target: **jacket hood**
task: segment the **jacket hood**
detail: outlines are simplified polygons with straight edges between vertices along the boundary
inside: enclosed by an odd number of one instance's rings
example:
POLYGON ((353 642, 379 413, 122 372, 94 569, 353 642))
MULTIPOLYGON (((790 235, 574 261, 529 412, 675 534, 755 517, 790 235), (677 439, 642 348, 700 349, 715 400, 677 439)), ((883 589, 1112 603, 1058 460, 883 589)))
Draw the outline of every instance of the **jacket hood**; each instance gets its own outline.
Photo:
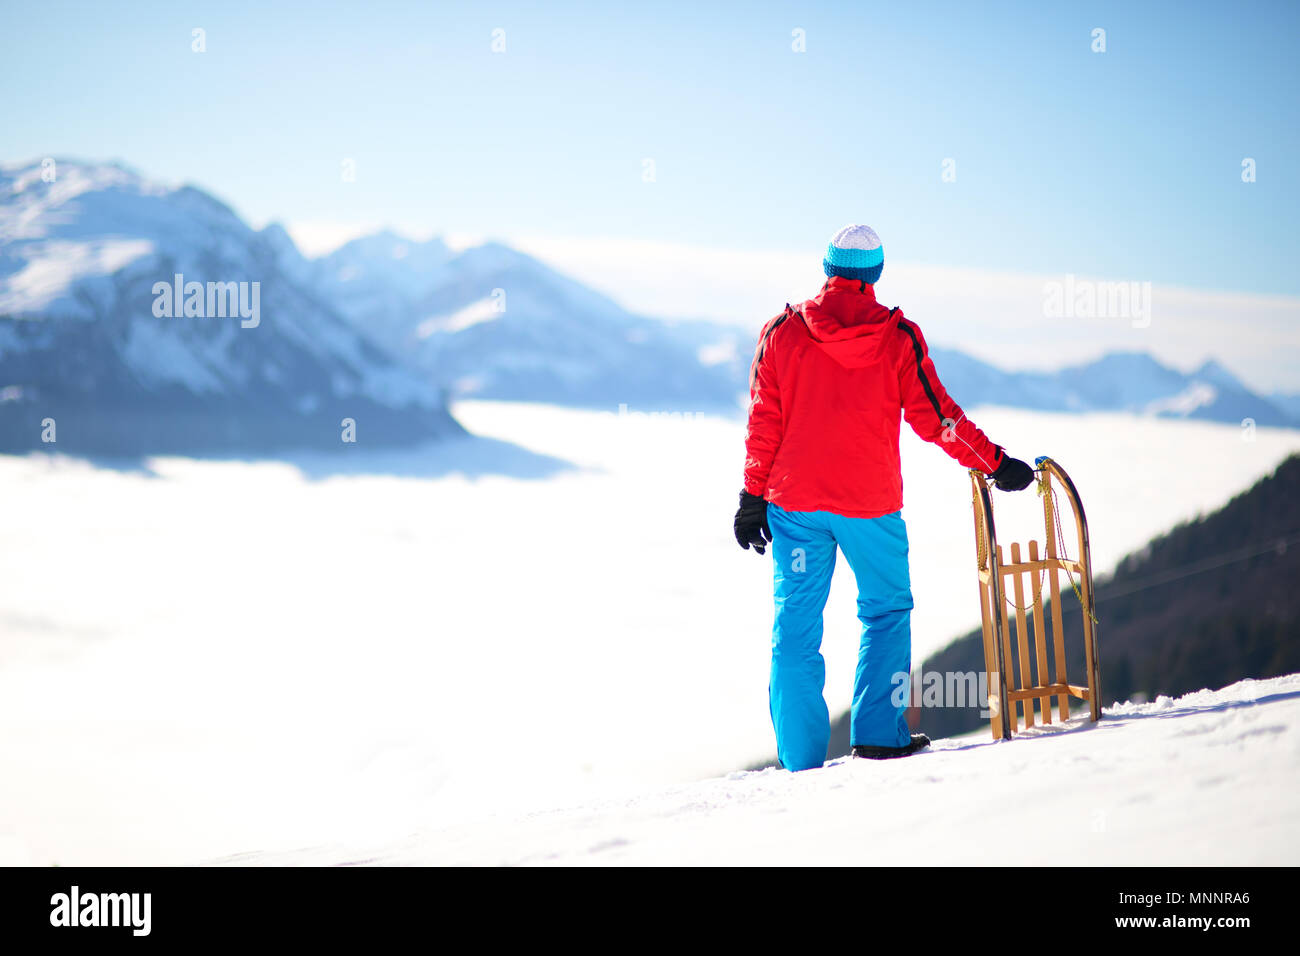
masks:
POLYGON ((873 286, 864 282, 834 276, 827 281, 818 295, 808 300, 800 307, 810 334, 819 347, 843 366, 851 368, 864 367, 878 360, 882 345, 897 324, 899 310, 891 310, 877 302, 873 286))

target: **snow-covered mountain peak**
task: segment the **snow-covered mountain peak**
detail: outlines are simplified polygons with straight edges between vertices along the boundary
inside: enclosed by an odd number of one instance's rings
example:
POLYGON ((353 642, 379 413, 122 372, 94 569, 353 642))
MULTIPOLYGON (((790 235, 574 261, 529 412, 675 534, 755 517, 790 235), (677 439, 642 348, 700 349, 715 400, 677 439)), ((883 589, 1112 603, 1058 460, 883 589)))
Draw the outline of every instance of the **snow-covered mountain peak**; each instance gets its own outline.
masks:
POLYGON ((24 239, 39 239, 67 233, 67 227, 79 225, 82 218, 75 210, 59 212, 82 196, 112 192, 141 196, 162 196, 171 191, 167 185, 145 179, 132 169, 116 162, 90 163, 53 158, 18 164, 0 165, 0 243, 24 239))
POLYGON ((123 452, 336 445, 342 418, 364 419, 370 441, 410 441, 458 431, 443 408, 436 383, 385 354, 354 328, 316 288, 310 267, 281 225, 252 230, 228 204, 193 185, 173 187, 145 179, 122 165, 60 161, 6 167, 0 175, 0 388, 15 386, 41 409, 6 407, 0 437, 6 447, 22 449, 41 439, 25 422, 57 417, 61 444, 71 450, 123 452))
POLYGON ((64 200, 83 192, 114 187, 167 192, 168 187, 155 181, 149 181, 133 168, 116 161, 95 163, 56 157, 46 157, 41 159, 15 163, 0 163, 0 198, 6 193, 39 196, 54 194, 64 200))
POLYGON ((439 237, 423 240, 410 239, 390 230, 383 231, 354 239, 316 261, 319 272, 344 282, 373 280, 398 281, 405 287, 428 285, 435 281, 437 272, 453 256, 446 243, 439 237))
POLYGON ((1238 391, 1247 391, 1246 387, 1238 377, 1218 361, 1214 359, 1208 359, 1201 366, 1191 373, 1191 378, 1222 388, 1238 391))
POLYGON ((396 358, 455 388, 461 394, 609 407, 631 402, 732 408, 743 387, 743 377, 728 366, 701 362, 694 338, 655 320, 634 315, 613 300, 500 241, 489 241, 451 254, 441 239, 417 243, 387 231, 352 241, 314 264, 317 288, 366 335, 396 358))

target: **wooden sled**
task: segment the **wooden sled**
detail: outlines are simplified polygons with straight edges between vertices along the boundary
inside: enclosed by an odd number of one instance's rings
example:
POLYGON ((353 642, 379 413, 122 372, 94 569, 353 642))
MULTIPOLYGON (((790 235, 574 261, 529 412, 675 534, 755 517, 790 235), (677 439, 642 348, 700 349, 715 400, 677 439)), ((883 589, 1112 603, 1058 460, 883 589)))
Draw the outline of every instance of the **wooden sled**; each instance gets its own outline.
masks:
POLYGON ((1059 721, 1070 717, 1070 697, 1088 702, 1092 721, 1100 719, 1099 661, 1095 625, 1093 581, 1086 516, 1076 489, 1066 472, 1049 457, 1040 457, 1035 462, 1044 509, 1046 549, 1040 558, 1038 541, 1029 540, 1025 556, 1019 543, 1011 543, 1009 563, 996 539, 991 493, 992 483, 980 470, 971 471, 985 666, 988 677, 988 708, 993 739, 1008 739, 1023 728, 1034 727, 1036 713, 1044 724, 1052 723, 1051 698, 1056 696, 1059 721), (1080 598, 1087 686, 1070 685, 1066 672, 1066 654, 1059 575, 1063 570, 1080 598), (1059 540, 1061 528, 1053 481, 1063 489, 1073 511, 1078 537, 1077 558, 1068 558, 1066 543, 1059 540), (1044 589, 1050 599, 1050 630, 1044 612, 1044 589), (1010 612, 1015 618, 1015 642, 1011 638, 1010 612), (1007 581, 1015 604, 1008 608, 1007 581))

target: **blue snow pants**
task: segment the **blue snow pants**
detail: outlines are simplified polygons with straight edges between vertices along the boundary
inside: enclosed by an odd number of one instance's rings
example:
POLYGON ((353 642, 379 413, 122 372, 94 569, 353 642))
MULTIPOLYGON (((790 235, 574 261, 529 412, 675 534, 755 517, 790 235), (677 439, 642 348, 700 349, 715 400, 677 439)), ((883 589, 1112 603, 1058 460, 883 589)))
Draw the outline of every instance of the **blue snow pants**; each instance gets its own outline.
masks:
POLYGON ((792 771, 822 767, 831 735, 828 708, 824 698, 825 664, 821 651, 824 607, 829 593, 838 545, 855 574, 858 590, 858 617, 862 626, 851 711, 851 744, 898 747, 911 742, 903 690, 910 670, 910 612, 912 608, 906 528, 900 512, 870 519, 845 517, 827 511, 795 512, 769 503, 767 511, 772 538, 775 608, 769 693, 771 713, 781 765, 792 771))

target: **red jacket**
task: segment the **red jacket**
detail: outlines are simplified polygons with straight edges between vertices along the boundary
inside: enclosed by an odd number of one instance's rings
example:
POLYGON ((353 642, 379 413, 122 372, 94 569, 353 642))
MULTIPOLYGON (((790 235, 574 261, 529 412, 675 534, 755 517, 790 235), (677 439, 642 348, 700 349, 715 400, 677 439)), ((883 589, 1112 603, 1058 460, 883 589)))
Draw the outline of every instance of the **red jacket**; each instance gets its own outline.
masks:
POLYGON ((751 369, 744 489, 790 511, 824 510, 851 517, 879 517, 902 508, 902 483, 899 452, 900 414, 922 438, 934 442, 962 465, 990 473, 1000 464, 1003 453, 964 414, 940 383, 920 329, 897 309, 889 309, 877 303, 873 285, 832 276, 816 297, 771 319, 762 330, 751 369))

